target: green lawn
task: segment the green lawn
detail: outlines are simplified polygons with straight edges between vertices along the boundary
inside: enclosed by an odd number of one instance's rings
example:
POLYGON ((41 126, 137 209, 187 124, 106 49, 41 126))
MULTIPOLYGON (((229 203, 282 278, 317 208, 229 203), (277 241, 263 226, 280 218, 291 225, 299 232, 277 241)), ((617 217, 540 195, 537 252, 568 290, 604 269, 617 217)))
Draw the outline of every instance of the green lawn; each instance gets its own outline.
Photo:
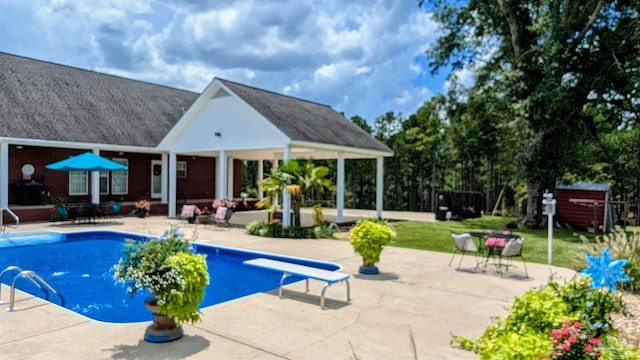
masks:
MULTIPOLYGON (((484 216, 479 218, 457 221, 415 222, 411 221, 394 223, 393 225, 397 233, 397 237, 392 246, 452 253, 455 248, 451 235, 452 233, 481 232, 487 229, 499 230, 503 228, 503 218, 494 216, 484 216)), ((586 248, 579 236, 581 234, 586 235, 588 239, 593 239, 593 234, 565 229, 554 229, 553 236, 553 250, 552 255, 553 265, 577 269, 584 269, 586 263, 585 258, 586 248)), ((547 264, 548 233, 546 227, 542 229, 512 229, 513 232, 525 238, 523 254, 526 261, 547 264)))

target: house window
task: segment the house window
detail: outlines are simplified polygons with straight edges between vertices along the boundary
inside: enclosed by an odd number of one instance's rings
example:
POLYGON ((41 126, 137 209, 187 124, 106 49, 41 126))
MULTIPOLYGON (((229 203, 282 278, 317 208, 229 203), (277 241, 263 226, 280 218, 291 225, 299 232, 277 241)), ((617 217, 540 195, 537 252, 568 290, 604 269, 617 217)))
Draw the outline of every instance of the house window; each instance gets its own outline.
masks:
POLYGON ((100 178, 99 182, 100 190, 100 194, 108 194, 109 192, 109 171, 100 171, 100 178))
POLYGON ((177 178, 186 178, 187 176, 187 162, 185 161, 177 161, 176 164, 176 174, 177 178))
MULTIPOLYGON (((128 171, 111 171, 111 180, 112 194, 119 195, 123 195, 128 193, 128 171)), ((118 158, 113 158, 112 160, 128 167, 128 159, 118 158)))
POLYGON ((69 195, 88 195, 88 173, 84 171, 70 171, 69 174, 69 195))

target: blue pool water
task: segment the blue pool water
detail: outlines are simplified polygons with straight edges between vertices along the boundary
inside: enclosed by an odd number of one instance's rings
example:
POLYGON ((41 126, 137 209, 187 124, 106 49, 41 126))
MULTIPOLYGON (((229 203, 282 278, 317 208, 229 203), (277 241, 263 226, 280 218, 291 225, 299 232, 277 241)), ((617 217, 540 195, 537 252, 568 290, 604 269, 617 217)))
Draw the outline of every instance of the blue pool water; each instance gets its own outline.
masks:
MULTIPOLYGON (((36 233, 26 233, 20 236, 0 237, 0 271, 11 265, 18 266, 25 270, 33 270, 64 296, 64 307, 98 321, 120 323, 150 321, 150 314, 143 304, 145 295, 129 296, 122 284, 116 284, 112 277, 111 269, 121 256, 125 239, 145 239, 146 235, 109 231, 86 231, 70 233, 42 232, 36 233)), ((278 289, 281 273, 260 269, 242 264, 243 260, 264 257, 332 270, 341 268, 337 264, 249 251, 233 248, 196 244, 197 252, 206 254, 211 283, 206 289, 201 308, 210 306, 260 292, 278 289)), ((44 299, 45 293, 25 278, 19 278, 16 283, 17 288, 44 299)), ((4 275, 2 282, 10 286, 18 271, 11 271, 4 275)), ((7 307, 9 300, 9 291, 5 288, 1 295, 7 307)), ((50 292, 49 299, 52 303, 61 304, 60 298, 50 292)), ((286 284, 301 280, 293 276, 285 280, 286 284)))

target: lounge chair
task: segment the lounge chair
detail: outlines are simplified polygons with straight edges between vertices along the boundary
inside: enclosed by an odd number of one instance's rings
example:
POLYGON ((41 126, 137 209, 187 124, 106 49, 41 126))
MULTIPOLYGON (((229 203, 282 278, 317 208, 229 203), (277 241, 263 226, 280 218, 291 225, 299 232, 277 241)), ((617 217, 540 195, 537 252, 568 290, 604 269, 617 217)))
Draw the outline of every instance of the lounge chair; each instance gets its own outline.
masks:
POLYGON ((230 225, 229 221, 233 214, 233 210, 227 207, 223 206, 218 206, 215 213, 214 218, 216 224, 221 224, 226 226, 230 225))

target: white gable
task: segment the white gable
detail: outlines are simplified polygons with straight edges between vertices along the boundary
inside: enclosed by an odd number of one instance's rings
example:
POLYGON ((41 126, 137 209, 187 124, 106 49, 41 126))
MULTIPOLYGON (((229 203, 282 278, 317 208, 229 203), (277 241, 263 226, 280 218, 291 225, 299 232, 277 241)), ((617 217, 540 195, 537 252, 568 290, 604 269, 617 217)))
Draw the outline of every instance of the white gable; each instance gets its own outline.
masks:
POLYGON ((229 94, 223 88, 215 87, 214 94, 207 100, 199 99, 199 104, 193 104, 198 108, 192 109, 180 120, 179 131, 174 133, 172 137, 162 142, 161 148, 180 153, 188 153, 224 150, 245 150, 284 147, 290 140, 262 116, 237 97, 229 94))

